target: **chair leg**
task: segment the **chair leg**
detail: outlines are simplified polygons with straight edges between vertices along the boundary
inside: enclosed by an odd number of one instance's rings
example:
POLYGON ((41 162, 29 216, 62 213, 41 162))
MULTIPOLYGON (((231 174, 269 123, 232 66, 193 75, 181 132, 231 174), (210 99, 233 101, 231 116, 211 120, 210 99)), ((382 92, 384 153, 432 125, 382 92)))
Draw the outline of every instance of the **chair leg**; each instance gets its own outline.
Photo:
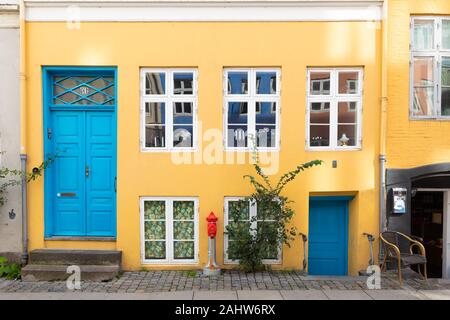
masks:
POLYGON ((386 271, 387 254, 385 253, 381 267, 381 271, 383 272, 386 271))
POLYGON ((401 268, 401 261, 396 262, 398 263, 398 274, 399 282, 401 287, 403 286, 403 282, 401 268))
POLYGON ((427 276, 427 264, 425 264, 427 263, 423 264, 424 273, 423 277, 424 276, 425 281, 428 281, 427 276))

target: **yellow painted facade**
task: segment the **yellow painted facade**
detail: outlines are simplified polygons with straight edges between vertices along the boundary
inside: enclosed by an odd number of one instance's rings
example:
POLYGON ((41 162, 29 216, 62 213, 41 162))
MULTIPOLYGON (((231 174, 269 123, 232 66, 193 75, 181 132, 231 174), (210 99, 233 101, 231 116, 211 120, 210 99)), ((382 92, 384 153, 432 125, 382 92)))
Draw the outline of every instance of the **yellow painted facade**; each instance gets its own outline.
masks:
POLYGON ((411 120, 409 114, 410 92, 409 82, 410 76, 410 17, 417 15, 450 15, 450 1, 446 0, 388 0, 388 54, 387 58, 388 70, 388 84, 387 159, 387 168, 409 168, 438 163, 448 162, 450 158, 450 125, 448 120, 411 120))
MULTIPOLYGON (((349 227, 349 274, 354 275, 366 266, 369 259, 369 245, 362 232, 378 234, 379 224, 378 191, 378 158, 379 154, 382 48, 382 31, 380 22, 232 22, 171 22, 152 23, 82 22, 79 30, 69 30, 64 22, 26 22, 26 132, 29 170, 43 161, 43 141, 42 66, 118 66, 118 140, 117 239, 113 242, 85 241, 45 241, 44 236, 44 179, 39 180, 29 185, 28 201, 30 250, 41 248, 117 249, 123 252, 123 269, 128 270, 177 268, 181 269, 200 268, 205 265, 207 258, 206 216, 213 210, 219 218, 217 250, 219 265, 223 264, 223 220, 224 196, 247 196, 251 191, 249 183, 242 176, 253 172, 250 164, 173 164, 171 152, 140 152, 140 67, 186 67, 198 69, 198 117, 201 122, 199 134, 213 128, 223 132, 223 67, 279 67, 281 71, 281 149, 271 157, 279 158, 279 170, 274 179, 298 164, 315 159, 325 160, 324 165, 311 169, 303 174, 286 189, 285 195, 296 202, 292 205, 296 212, 293 222, 300 232, 308 233, 308 196, 313 195, 356 195, 350 204, 349 227), (306 67, 324 67, 364 67, 362 129, 362 149, 357 151, 338 151, 316 152, 305 150, 306 67), (199 249, 200 257, 198 265, 160 265, 142 266, 140 254, 140 223, 139 200, 140 196, 190 196, 199 198, 199 249), (332 160, 337 160, 337 168, 332 168, 332 160)), ((390 109, 389 138, 394 140, 396 130, 405 130, 415 125, 422 140, 432 140, 433 128, 442 128, 443 123, 407 122, 407 106, 398 111, 390 109)), ((301 241, 298 237, 290 248, 283 247, 283 264, 274 268, 301 269, 303 250, 301 241)), ((408 66, 395 67, 404 59, 399 60, 391 53, 390 73, 395 78, 407 76, 408 66)), ((392 100, 406 100, 406 83, 399 93, 390 95, 392 100)), ((391 42, 407 51, 406 40, 397 36, 391 42)), ((431 155, 420 157, 408 156, 405 165, 414 164, 431 155)), ((399 150, 391 147, 392 165, 399 163, 399 150)), ((396 3, 416 2, 411 11, 419 10, 418 1, 392 1, 396 3)), ((401 83, 393 80, 390 84, 391 91, 401 83)), ((200 144, 199 150, 191 155, 202 159, 200 144)), ((426 1, 444 4, 448 1, 426 1)), ((209 143, 203 140, 203 148, 209 143)), ((226 152, 229 156, 237 153, 226 152)))

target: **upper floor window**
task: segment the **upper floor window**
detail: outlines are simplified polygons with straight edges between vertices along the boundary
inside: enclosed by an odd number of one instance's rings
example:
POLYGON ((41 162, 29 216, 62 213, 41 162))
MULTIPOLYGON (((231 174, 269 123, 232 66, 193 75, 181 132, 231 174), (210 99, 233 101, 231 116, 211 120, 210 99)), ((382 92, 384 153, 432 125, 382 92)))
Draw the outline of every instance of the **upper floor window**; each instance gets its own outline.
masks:
POLYGON ((353 149, 361 147, 361 122, 363 75, 361 68, 317 69, 308 69, 307 104, 307 148, 314 150, 353 149))
POLYGON ((279 125, 280 103, 280 69, 262 69, 258 68, 240 69, 233 69, 229 68, 224 70, 224 99, 225 145, 227 149, 236 150, 251 150, 255 148, 269 150, 279 148, 280 130, 279 125))
POLYGON ((410 112, 412 118, 450 118, 450 17, 413 17, 411 24, 411 49, 410 112))
POLYGON ((145 151, 172 150, 192 150, 196 147, 197 134, 196 129, 197 119, 197 74, 196 70, 190 69, 157 69, 143 68, 141 71, 141 149, 145 151))

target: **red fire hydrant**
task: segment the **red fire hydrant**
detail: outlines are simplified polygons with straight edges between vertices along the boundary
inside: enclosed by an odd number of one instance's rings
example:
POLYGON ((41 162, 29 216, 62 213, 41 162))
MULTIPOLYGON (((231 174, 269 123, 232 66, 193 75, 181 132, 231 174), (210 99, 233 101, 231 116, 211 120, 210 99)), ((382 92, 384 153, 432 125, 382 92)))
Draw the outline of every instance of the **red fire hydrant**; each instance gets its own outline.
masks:
POLYGON ((216 275, 220 274, 220 270, 218 267, 216 260, 216 243, 217 227, 217 223, 218 219, 212 211, 206 219, 208 223, 207 225, 208 241, 208 260, 207 264, 204 269, 204 275, 216 275))
POLYGON ((208 223, 207 229, 208 231, 208 237, 211 238, 215 238, 217 233, 217 224, 216 224, 218 219, 212 211, 206 219, 208 223))

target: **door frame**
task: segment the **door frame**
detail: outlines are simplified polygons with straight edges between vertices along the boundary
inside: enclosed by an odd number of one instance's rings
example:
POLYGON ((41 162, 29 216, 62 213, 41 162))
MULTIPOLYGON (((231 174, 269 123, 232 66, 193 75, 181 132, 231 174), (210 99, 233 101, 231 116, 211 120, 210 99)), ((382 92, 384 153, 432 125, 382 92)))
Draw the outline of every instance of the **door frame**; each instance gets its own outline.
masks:
POLYGON ((442 279, 450 279, 450 189, 442 188, 443 189, 437 188, 419 188, 415 191, 420 192, 443 192, 443 241, 442 264, 442 279))
MULTIPOLYGON (((98 75, 108 73, 114 76, 114 85, 115 105, 106 107, 92 106, 85 107, 81 106, 71 107, 70 111, 108 111, 113 112, 114 130, 115 169, 115 176, 117 180, 117 153, 117 132, 118 84, 118 71, 116 66, 42 66, 42 99, 43 121, 43 141, 44 161, 48 159, 52 154, 52 144, 47 137, 47 129, 51 121, 51 110, 67 110, 68 107, 51 107, 52 95, 52 76, 57 75, 98 75)), ((44 175, 44 239, 54 237, 53 212, 53 208, 51 199, 52 185, 52 170, 47 170, 44 175)), ((116 238, 117 234, 117 186, 113 205, 114 219, 114 230, 113 237, 116 238)), ((81 238, 78 236, 74 237, 68 236, 66 238, 81 238)), ((86 236, 86 238, 92 238, 92 236, 86 236)), ((106 237, 94 237, 100 239, 106 237)))
MULTIPOLYGON (((310 220, 309 218, 311 213, 310 206, 311 201, 317 202, 324 201, 339 201, 346 202, 345 216, 344 227, 345 232, 344 239, 346 245, 345 250, 344 263, 345 263, 344 267, 347 276, 349 272, 348 269, 348 245, 349 233, 348 235, 349 229, 349 211, 350 201, 354 199, 354 196, 309 196, 308 207, 308 240, 310 237, 310 226, 309 224, 310 220)), ((309 252, 309 240, 308 243, 308 269, 309 267, 309 252)))

